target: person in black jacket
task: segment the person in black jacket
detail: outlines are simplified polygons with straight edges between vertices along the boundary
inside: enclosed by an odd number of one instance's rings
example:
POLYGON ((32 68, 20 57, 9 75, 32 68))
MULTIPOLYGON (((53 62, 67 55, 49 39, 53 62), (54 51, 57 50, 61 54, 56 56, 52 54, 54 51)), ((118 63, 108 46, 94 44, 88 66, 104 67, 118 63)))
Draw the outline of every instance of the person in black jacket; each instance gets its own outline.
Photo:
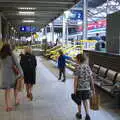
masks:
POLYGON ((36 68, 37 64, 35 56, 32 54, 32 49, 29 47, 28 46, 25 50, 25 54, 23 55, 22 56, 20 62, 21 66, 23 70, 24 75, 24 79, 26 86, 27 96, 31 101, 33 99, 32 90, 33 86, 36 82, 36 68))

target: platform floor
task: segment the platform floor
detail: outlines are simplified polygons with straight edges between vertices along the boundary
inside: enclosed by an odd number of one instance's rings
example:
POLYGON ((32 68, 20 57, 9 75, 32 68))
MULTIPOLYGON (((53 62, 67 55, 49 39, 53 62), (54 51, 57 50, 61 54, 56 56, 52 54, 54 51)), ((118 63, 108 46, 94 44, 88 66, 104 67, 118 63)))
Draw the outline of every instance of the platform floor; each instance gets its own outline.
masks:
MULTIPOLYGON (((21 95, 22 99, 21 104, 19 107, 17 107, 15 111, 8 113, 3 110, 4 99, 3 92, 2 90, 0 93, 0 120, 76 120, 75 115, 77 108, 74 102, 72 101, 70 96, 73 91, 73 87, 72 72, 69 70, 67 70, 67 79, 66 83, 62 83, 62 82, 57 80, 57 74, 58 72, 56 66, 52 61, 48 61, 42 58, 38 57, 37 62, 38 60, 37 73, 37 83, 35 86, 33 91, 34 99, 32 102, 28 101, 25 93, 21 95)), ((118 112, 117 110, 117 113, 113 111, 101 108, 99 111, 91 111, 90 109, 91 120, 120 120, 120 111, 118 112)), ((84 111, 83 109, 82 112, 84 115, 85 117, 84 111)))

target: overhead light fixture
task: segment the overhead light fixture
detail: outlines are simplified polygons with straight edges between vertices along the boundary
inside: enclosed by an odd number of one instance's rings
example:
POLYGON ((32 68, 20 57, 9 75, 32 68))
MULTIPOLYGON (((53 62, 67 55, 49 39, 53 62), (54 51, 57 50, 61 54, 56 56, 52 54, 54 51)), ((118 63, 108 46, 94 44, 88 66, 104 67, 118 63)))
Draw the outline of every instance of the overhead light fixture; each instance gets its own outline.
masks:
POLYGON ((20 7, 17 9, 22 10, 36 10, 36 8, 30 7, 20 7))
POLYGON ((18 14, 21 15, 34 15, 36 13, 32 11, 27 12, 29 11, 26 11, 22 12, 24 11, 19 11, 18 14))
POLYGON ((36 21, 32 20, 23 20, 24 23, 34 23, 36 21))
POLYGON ((11 27, 11 30, 14 30, 14 27, 11 27))

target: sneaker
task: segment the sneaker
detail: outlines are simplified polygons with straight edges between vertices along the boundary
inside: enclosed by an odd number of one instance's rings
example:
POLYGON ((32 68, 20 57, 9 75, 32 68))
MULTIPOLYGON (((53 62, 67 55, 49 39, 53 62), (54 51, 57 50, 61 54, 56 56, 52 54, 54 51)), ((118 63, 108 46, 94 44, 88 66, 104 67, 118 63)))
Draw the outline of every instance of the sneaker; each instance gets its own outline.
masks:
POLYGON ((91 120, 89 115, 87 113, 85 119, 86 120, 91 120))
POLYGON ((65 79, 63 79, 62 82, 65 82, 65 79))
POLYGON ((58 78, 58 80, 61 80, 61 78, 58 78))
POLYGON ((81 113, 77 112, 79 113, 76 113, 76 118, 78 119, 82 119, 82 117, 81 113))

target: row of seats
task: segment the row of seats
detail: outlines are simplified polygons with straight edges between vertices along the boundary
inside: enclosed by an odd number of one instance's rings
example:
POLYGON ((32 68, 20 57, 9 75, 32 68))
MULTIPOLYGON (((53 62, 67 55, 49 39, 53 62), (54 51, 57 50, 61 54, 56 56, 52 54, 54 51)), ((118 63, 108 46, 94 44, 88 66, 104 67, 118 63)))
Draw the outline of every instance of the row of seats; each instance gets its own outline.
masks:
POLYGON ((94 64, 92 69, 95 79, 95 84, 104 90, 112 94, 112 89, 115 83, 120 82, 120 73, 117 73, 117 72, 110 69, 105 68, 105 67, 94 64))

